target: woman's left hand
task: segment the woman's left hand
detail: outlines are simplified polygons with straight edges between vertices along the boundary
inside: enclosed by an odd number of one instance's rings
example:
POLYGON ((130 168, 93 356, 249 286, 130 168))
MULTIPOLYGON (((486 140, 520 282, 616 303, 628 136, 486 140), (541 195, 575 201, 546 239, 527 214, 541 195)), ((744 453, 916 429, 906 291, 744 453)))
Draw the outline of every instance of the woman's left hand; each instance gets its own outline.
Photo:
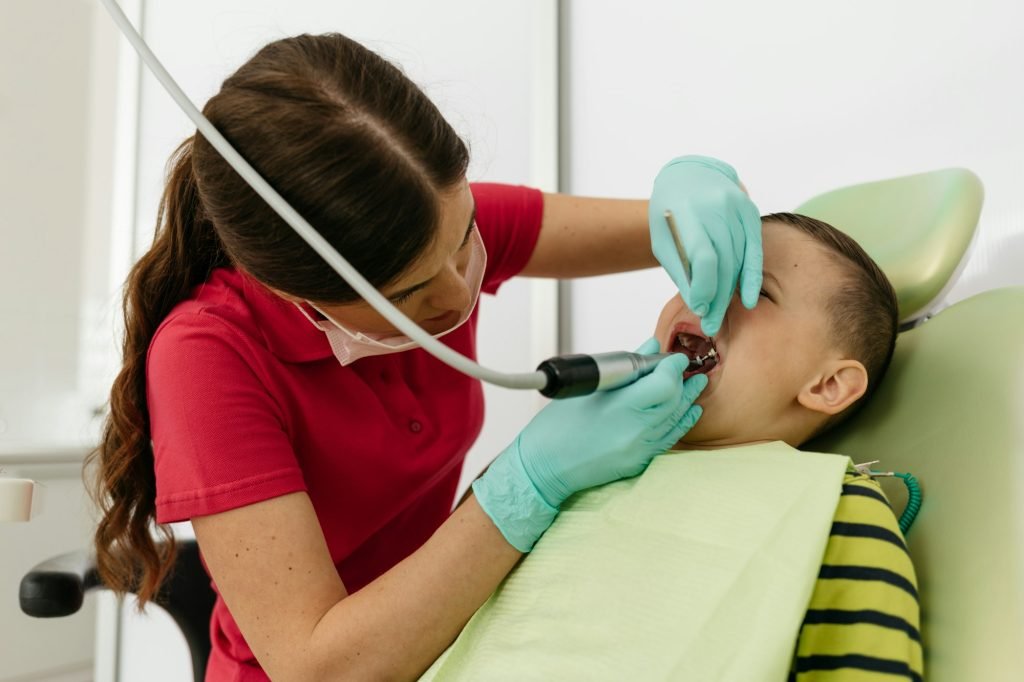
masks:
POLYGON ((649 224, 653 254, 676 284, 687 306, 702 319, 701 325, 704 333, 711 337, 718 332, 738 281, 743 304, 750 310, 756 305, 761 287, 763 259, 760 216, 757 208, 747 195, 734 169, 722 161, 704 156, 682 156, 668 163, 656 177, 649 205, 649 224), (679 231, 683 246, 691 265, 690 280, 685 270, 665 215, 666 210, 671 211, 679 231))

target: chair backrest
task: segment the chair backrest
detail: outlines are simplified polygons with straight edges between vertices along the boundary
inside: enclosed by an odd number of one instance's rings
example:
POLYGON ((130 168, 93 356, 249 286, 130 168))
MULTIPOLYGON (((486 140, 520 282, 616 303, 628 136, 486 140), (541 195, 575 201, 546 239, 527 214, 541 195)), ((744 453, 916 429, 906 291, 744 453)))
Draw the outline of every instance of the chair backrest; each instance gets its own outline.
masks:
POLYGON ((901 320, 906 327, 931 313, 958 277, 976 230, 983 200, 983 187, 977 176, 968 170, 954 168, 900 177, 841 188, 812 198, 797 208, 796 212, 828 222, 854 237, 888 275, 898 293, 901 320))
POLYGON ((881 460, 880 469, 914 473, 922 485, 925 500, 917 521, 908 534, 908 544, 918 573, 928 677, 932 682, 961 682, 965 680, 1006 681, 1024 679, 1024 503, 1021 492, 1024 481, 1024 286, 984 292, 947 308, 922 325, 900 334, 891 369, 870 403, 850 421, 806 446, 808 450, 842 453, 858 461, 881 460))
POLYGON ((216 597, 205 569, 202 564, 197 543, 190 539, 177 541, 178 553, 173 570, 155 602, 169 613, 183 633, 189 648, 195 680, 199 682, 205 679, 205 672, 211 649, 210 624, 216 597))

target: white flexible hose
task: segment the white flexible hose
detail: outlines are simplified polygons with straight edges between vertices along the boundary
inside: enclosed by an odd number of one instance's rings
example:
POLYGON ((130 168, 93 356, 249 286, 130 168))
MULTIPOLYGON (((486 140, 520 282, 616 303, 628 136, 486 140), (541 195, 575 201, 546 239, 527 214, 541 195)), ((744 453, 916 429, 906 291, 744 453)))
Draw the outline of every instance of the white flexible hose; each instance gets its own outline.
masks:
POLYGON ((492 384, 515 389, 542 389, 547 383, 546 375, 539 371, 524 373, 506 373, 486 368, 443 344, 428 334, 396 308, 365 279, 289 204, 270 185, 230 144, 184 93, 152 52, 121 9, 116 0, 101 0, 121 31, 168 93, 191 120, 204 137, 275 212, 287 223, 367 302, 401 332, 413 339, 434 356, 459 371, 492 384))

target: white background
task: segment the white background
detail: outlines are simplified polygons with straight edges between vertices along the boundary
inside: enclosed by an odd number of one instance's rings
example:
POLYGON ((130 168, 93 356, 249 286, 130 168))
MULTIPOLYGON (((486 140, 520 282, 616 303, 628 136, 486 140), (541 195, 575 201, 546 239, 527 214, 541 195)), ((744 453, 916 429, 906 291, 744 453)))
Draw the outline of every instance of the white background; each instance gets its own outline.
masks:
MULTIPOLYGON (((856 2, 801 0, 699 2, 578 0, 571 2, 568 48, 568 190, 581 194, 643 196, 657 170, 673 155, 700 153, 722 158, 736 167, 762 213, 792 209, 813 196, 840 186, 949 167, 967 167, 980 177, 987 191, 974 252, 948 300, 953 301, 991 287, 1024 284, 1024 46, 1024 3, 1001 0, 862 0, 856 2)), ((652 332, 659 310, 674 290, 664 273, 653 271, 572 283, 570 348, 580 351, 629 346, 652 332)), ((963 330, 964 361, 984 347, 985 329, 963 330)))
MULTIPOLYGON (((580 194, 644 196, 662 163, 676 155, 700 152, 734 164, 762 213, 790 210, 814 195, 844 185, 955 166, 968 167, 983 179, 986 195, 975 251, 949 301, 992 287, 1024 283, 1024 46, 1021 41, 1024 4, 1002 0, 923 0, 836 2, 809 0, 698 2, 585 0, 570 3, 568 148, 569 190, 580 194)), ((572 283, 572 348, 581 351, 628 346, 649 335, 673 287, 663 272, 649 271, 572 283)))
MULTIPOLYGON (((986 200, 973 255, 950 301, 996 285, 1024 284, 1024 203, 1020 200, 1024 178, 1023 5, 1005 0, 816 2, 811 0, 708 2, 660 0, 566 2, 562 137, 564 190, 599 196, 645 197, 655 172, 672 156, 688 153, 714 154, 736 166, 763 213, 792 208, 817 193, 848 184, 952 166, 968 167, 985 183, 986 200)), ((117 288, 133 256, 150 240, 165 159, 190 127, 147 74, 138 86, 128 60, 120 59, 110 22, 94 0, 0 0, 0 379, 0 452, 45 452, 95 438, 94 410, 102 402, 115 366, 117 288)), ((343 30, 399 62, 427 91, 473 147, 472 178, 553 186, 555 153, 552 31, 553 0, 514 3, 477 0, 346 2, 319 0, 125 0, 129 9, 145 5, 146 36, 185 88, 200 104, 245 56, 268 39, 303 31, 343 30)), ((569 326, 572 350, 629 349, 648 335, 672 285, 660 271, 573 282, 569 326)), ((491 365, 513 370, 527 368, 552 350, 546 293, 520 281, 482 305, 481 357, 491 365)), ((170 635, 129 627, 123 642, 125 680, 187 679, 187 657, 170 635)), ((512 437, 538 403, 533 396, 490 390, 485 435, 471 454, 473 471, 512 437)), ((0 530, 3 552, 22 553, 27 534, 0 530)), ((18 633, 4 613, 0 633, 18 633)), ((37 544, 39 552, 71 548, 37 544)))

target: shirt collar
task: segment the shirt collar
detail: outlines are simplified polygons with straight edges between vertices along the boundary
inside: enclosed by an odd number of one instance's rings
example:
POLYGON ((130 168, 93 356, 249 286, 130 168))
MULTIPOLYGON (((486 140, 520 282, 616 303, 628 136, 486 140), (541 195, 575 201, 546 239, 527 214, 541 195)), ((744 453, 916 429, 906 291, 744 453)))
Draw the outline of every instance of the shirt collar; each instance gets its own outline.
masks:
POLYGON ((256 323, 266 342, 268 348, 275 356, 286 362, 301 363, 318 361, 331 357, 333 352, 324 332, 314 326, 293 303, 286 300, 274 293, 247 274, 237 271, 242 283, 243 295, 256 323))

